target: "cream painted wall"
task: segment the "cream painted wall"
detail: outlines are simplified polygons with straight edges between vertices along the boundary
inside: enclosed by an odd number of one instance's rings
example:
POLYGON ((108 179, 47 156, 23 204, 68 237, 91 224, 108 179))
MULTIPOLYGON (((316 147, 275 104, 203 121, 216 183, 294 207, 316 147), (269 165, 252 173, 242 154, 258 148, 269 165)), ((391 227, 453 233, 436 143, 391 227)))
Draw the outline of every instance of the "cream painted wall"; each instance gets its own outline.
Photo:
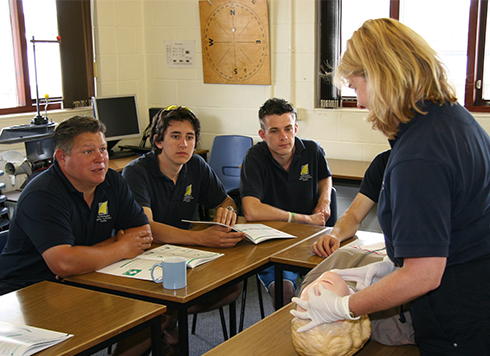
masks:
MULTIPOLYGON (((388 148, 386 140, 381 134, 372 130, 369 124, 363 121, 367 112, 356 109, 315 109, 315 84, 317 69, 315 65, 315 0, 268 0, 271 42, 272 85, 222 85, 203 84, 198 0, 93 0, 95 50, 98 75, 96 81, 97 96, 136 94, 142 129, 148 124, 148 108, 179 104, 192 108, 201 120, 203 129, 200 147, 211 149, 213 137, 223 134, 239 134, 252 136, 256 142, 260 139, 257 133, 259 126, 257 116, 258 109, 265 100, 273 96, 281 97, 291 101, 299 110, 299 136, 317 140, 324 148, 328 158, 370 161, 378 153, 388 148), (165 40, 193 40, 196 44, 195 69, 170 69, 165 67, 165 40)), ((0 127, 29 122, 33 114, 0 116, 0 127)), ((65 110, 48 114, 58 122, 74 113, 91 114, 91 108, 83 110, 65 110)), ((490 133, 490 115, 479 114, 475 116, 485 129, 490 133)), ((22 145, 7 145, 3 145, 6 149, 24 150, 22 145)), ((123 142, 135 144, 138 140, 123 142)))
POLYGON ((136 93, 140 104, 140 114, 144 127, 148 121, 147 108, 178 104, 191 107, 202 121, 202 131, 201 148, 211 148, 214 136, 222 134, 241 134, 254 137, 255 142, 259 140, 257 112, 262 102, 273 96, 282 97, 292 102, 299 110, 300 136, 317 140, 325 149, 328 157, 358 160, 369 160, 388 146, 381 134, 372 131, 369 125, 362 122, 365 113, 355 109, 324 110, 315 108, 316 55, 315 50, 315 0, 269 0, 271 48, 272 85, 223 85, 203 83, 200 32, 199 8, 197 0, 95 0, 95 33, 98 68, 97 89, 99 95, 136 93), (194 40, 196 45, 195 69, 174 69, 165 67, 165 40, 194 40))

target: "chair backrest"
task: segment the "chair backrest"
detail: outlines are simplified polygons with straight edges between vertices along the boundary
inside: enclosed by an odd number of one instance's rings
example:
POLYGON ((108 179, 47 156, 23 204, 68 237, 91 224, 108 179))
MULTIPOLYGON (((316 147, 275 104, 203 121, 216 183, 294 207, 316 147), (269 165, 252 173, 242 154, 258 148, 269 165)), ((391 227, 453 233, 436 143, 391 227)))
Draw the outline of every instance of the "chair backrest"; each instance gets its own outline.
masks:
POLYGON ((222 135, 214 138, 209 160, 209 164, 216 173, 223 184, 224 184, 226 191, 228 191, 239 187, 240 175, 240 168, 247 150, 253 145, 253 140, 251 137, 238 135, 222 135))
POLYGON ((337 195, 335 187, 332 187, 331 196, 331 201, 330 206, 331 214, 325 225, 326 226, 334 226, 338 218, 337 199, 337 195))
POLYGON ((0 231, 0 253, 2 252, 6 244, 8 236, 9 230, 2 230, 4 231, 0 231))

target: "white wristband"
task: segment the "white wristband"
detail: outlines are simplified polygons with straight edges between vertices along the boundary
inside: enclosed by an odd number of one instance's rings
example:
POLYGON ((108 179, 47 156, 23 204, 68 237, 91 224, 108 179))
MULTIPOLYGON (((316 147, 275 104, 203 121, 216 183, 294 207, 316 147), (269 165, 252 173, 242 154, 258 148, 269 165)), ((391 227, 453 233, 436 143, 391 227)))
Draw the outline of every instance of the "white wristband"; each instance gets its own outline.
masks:
POLYGON ((291 212, 288 212, 288 221, 286 222, 291 223, 292 219, 292 215, 291 212))

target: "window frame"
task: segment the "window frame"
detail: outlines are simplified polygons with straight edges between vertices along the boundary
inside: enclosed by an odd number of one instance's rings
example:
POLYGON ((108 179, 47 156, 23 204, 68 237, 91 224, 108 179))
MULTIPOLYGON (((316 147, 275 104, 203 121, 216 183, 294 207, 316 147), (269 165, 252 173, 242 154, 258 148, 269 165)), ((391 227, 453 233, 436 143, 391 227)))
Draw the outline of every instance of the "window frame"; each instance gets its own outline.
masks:
MULTIPOLYGON (((485 40, 488 10, 488 0, 470 0, 470 7, 468 37, 466 78, 465 91, 462 95, 464 96, 464 106, 469 110, 475 112, 490 112, 490 100, 485 100, 482 98, 483 92, 483 77, 485 40), (476 83, 481 83, 478 87, 476 83)), ((321 30, 325 7, 322 3, 333 2, 337 3, 341 11, 341 6, 342 0, 318 0, 320 4, 318 8, 320 13, 319 18, 319 38, 322 38, 321 30)), ((357 107, 357 98, 348 96, 344 97, 338 94, 339 107, 357 107)), ((400 0, 390 0, 390 17, 399 21, 400 4, 400 0)), ((318 41, 319 49, 320 63, 332 62, 332 59, 324 57, 324 53, 322 47, 326 41, 318 41)), ((325 91, 320 90, 320 99, 318 102, 320 108, 326 108, 322 104, 324 100, 328 100, 331 98, 325 97, 325 91)), ((323 34, 323 37, 328 36, 329 41, 340 41, 340 36, 334 33, 330 33, 327 35, 323 34)), ((340 58, 340 49, 337 54, 340 58)), ((323 82, 323 77, 318 80, 323 82)), ((342 15, 338 16, 341 20, 342 15)))
MULTIPOLYGON (((91 21, 90 0, 74 0, 68 1, 56 0, 59 34, 61 38, 60 49, 63 98, 50 98, 55 100, 49 103, 50 109, 73 108, 80 102, 90 103, 90 99, 95 93, 95 82, 93 66, 93 47, 91 21), (70 21, 65 20, 70 17, 70 21)), ((27 49, 28 45, 25 34, 25 24, 22 0, 9 0, 12 31, 17 82, 18 106, 7 108, 0 108, 0 115, 35 112, 37 110, 36 99, 32 97, 29 80, 28 59, 27 49)))

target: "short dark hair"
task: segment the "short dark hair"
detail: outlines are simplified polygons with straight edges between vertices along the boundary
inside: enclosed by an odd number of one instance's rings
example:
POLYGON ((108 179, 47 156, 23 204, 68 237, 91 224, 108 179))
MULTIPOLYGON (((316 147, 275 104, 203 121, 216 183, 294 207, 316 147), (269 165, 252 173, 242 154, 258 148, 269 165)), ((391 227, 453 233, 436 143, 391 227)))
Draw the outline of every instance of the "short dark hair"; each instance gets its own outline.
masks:
POLYGON ((201 126, 199 120, 193 112, 193 111, 186 107, 180 106, 171 106, 161 110, 153 117, 152 121, 150 141, 151 142, 152 150, 158 155, 163 151, 156 146, 155 142, 162 142, 164 137, 165 132, 170 125, 170 121, 178 121, 182 122, 186 120, 192 124, 195 134, 195 146, 197 147, 200 137, 201 126))
POLYGON ((54 135, 54 142, 55 150, 60 149, 69 155, 74 145, 74 141, 77 136, 83 133, 89 132, 90 133, 96 133, 100 132, 105 134, 106 130, 104 123, 92 117, 86 116, 73 116, 64 120, 56 127, 54 135))
POLYGON ((265 129, 265 122, 264 120, 266 116, 273 115, 281 115, 287 113, 292 113, 295 120, 297 115, 295 110, 291 104, 287 101, 283 99, 277 98, 271 98, 266 101, 259 109, 259 119, 260 125, 263 130, 265 129))

